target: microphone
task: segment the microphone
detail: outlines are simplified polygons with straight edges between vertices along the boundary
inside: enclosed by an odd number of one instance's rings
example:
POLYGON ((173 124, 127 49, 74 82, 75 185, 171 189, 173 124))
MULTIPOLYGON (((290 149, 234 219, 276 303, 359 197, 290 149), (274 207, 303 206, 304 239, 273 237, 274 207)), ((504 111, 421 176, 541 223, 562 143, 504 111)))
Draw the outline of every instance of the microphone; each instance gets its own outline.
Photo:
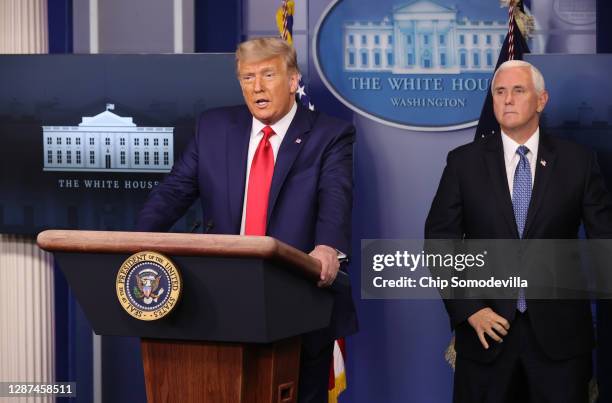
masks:
POLYGON ((203 233, 206 234, 210 232, 214 227, 214 221, 211 219, 210 218, 207 222, 203 233))
POLYGON ((195 221, 189 232, 189 233, 193 233, 200 227, 201 223, 200 221, 195 221))

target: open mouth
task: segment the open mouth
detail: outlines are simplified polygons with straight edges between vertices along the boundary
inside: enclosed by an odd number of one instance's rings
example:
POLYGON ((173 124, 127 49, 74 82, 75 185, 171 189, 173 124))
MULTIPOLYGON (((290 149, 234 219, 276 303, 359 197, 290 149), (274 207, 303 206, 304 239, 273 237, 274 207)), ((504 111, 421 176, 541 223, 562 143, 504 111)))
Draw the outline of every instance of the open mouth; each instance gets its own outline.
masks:
POLYGON ((269 100, 265 99, 257 99, 255 102, 255 103, 259 108, 263 108, 267 106, 270 102, 269 100))

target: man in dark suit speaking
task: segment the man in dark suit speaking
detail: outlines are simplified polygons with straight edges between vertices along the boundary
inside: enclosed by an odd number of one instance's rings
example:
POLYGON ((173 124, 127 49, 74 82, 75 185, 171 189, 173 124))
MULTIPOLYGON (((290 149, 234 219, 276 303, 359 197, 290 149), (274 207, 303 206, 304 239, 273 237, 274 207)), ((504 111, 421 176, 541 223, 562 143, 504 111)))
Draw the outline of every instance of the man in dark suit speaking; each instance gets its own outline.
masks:
MULTIPOLYGON (((578 145, 540 133, 539 118, 548 100, 542 75, 535 67, 524 61, 510 61, 502 64, 496 72, 491 86, 495 116, 500 125, 501 132, 451 151, 426 222, 425 237, 431 239, 560 239, 577 238, 581 222, 590 238, 609 238, 612 234, 612 201, 606 189, 594 154, 578 145)), ((589 302, 584 300, 543 300, 529 299, 529 293, 522 289, 517 292, 516 299, 494 300, 469 299, 444 301, 455 333, 457 357, 454 387, 454 402, 587 402, 593 343, 593 329, 589 302)))
MULTIPOLYGON (((340 260, 350 249, 352 194, 352 154, 355 131, 352 125, 297 105, 295 95, 300 81, 295 49, 279 38, 258 38, 240 44, 236 52, 237 74, 246 105, 210 110, 200 116, 196 134, 164 182, 152 191, 138 218, 137 229, 141 231, 163 231, 168 229, 198 197, 201 201, 204 221, 210 233, 272 236, 309 254, 321 262, 322 270, 318 286, 327 287, 333 283, 339 271, 340 260)), ((323 402, 327 400, 327 388, 334 339, 354 333, 357 328, 356 316, 349 289, 335 294, 331 323, 328 328, 305 335, 302 339, 299 402, 323 402)))

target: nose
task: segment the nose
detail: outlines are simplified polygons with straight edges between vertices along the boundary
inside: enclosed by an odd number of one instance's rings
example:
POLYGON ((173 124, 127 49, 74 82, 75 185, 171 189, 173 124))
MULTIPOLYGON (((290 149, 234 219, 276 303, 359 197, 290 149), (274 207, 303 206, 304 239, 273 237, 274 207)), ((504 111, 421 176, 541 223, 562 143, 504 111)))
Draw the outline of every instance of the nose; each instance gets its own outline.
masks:
POLYGON ((513 98, 512 91, 507 91, 504 99, 504 103, 507 105, 513 104, 513 98))
POLYGON ((262 79, 260 75, 255 75, 253 86, 254 91, 256 92, 260 92, 263 90, 262 85, 262 79))

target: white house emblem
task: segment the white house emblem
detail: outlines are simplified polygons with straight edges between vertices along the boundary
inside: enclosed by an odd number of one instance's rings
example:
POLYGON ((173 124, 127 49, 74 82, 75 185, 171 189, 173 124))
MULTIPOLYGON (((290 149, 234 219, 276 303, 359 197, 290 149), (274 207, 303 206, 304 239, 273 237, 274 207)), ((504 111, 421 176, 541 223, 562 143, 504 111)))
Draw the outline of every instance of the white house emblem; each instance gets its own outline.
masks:
POLYGON ((459 129, 476 125, 507 29, 505 10, 496 7, 490 8, 491 0, 468 2, 445 0, 416 0, 408 2, 395 2, 375 0, 344 0, 334 2, 324 13, 315 33, 315 64, 325 84, 342 102, 355 111, 379 122, 402 128, 434 131, 459 129))
POLYGON ((104 111, 92 117, 83 117, 79 126, 43 126, 43 171, 130 172, 141 172, 162 173, 169 172, 173 164, 173 141, 174 127, 147 127, 137 126, 131 117, 123 117, 111 111, 115 109, 115 104, 107 104, 104 111))

